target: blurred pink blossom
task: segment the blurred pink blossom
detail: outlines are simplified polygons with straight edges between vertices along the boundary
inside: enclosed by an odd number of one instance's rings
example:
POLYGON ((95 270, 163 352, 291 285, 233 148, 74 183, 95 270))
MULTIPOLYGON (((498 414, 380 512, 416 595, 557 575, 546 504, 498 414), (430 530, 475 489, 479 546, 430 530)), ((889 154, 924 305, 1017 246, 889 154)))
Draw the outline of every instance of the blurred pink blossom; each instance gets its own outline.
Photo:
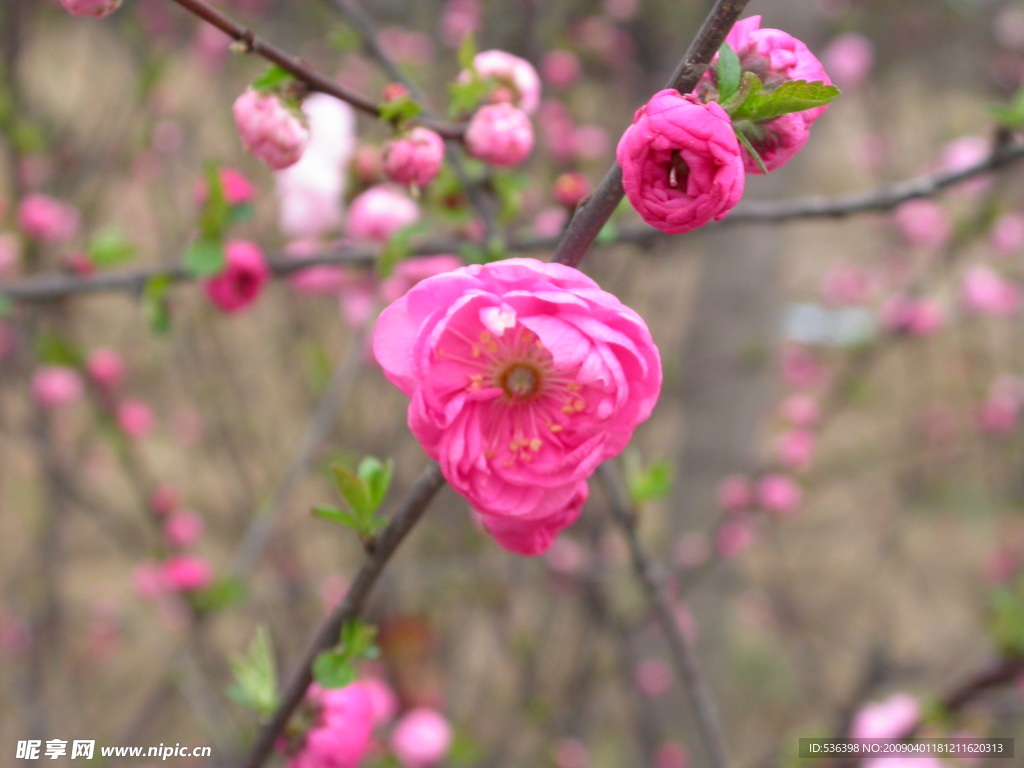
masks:
POLYGON ((880 311, 880 320, 882 327, 891 332, 920 337, 931 335, 940 329, 945 318, 941 306, 933 300, 898 294, 889 298, 883 305, 880 311))
POLYGON ((246 241, 232 241, 225 245, 225 263, 222 271, 204 283, 204 289, 209 300, 222 312, 233 313, 244 309, 257 300, 270 276, 270 272, 260 249, 256 244, 246 241))
POLYGON ((850 734, 852 738, 888 739, 901 736, 917 723, 921 714, 920 707, 916 698, 906 693, 897 693, 884 700, 866 705, 857 712, 850 726, 850 734))
POLYGON ((110 348, 98 348, 90 352, 86 360, 86 371, 90 379, 103 391, 109 393, 119 389, 124 380, 125 372, 125 364, 121 354, 110 348))
POLYGON ((723 479, 718 485, 717 496, 719 505, 725 512, 737 512, 745 510, 751 507, 754 497, 754 491, 750 479, 741 475, 732 475, 723 479))
POLYGON ((817 446, 817 437, 811 430, 803 428, 796 428, 785 432, 779 437, 777 445, 777 458, 782 467, 791 471, 805 471, 810 465, 817 446))
POLYGON ((569 215, 565 208, 561 207, 552 206, 542 209, 536 216, 533 223, 533 230, 536 235, 540 237, 554 237, 560 235, 564 228, 568 220, 569 215))
POLYGON ((1019 253, 1024 247, 1024 216, 1016 213, 1010 213, 1002 216, 995 223, 990 233, 990 241, 996 254, 1004 257, 1019 253))
POLYGON ((747 551, 754 542, 755 534, 753 522, 747 515, 736 514, 724 521, 719 527, 715 535, 715 549, 719 557, 726 559, 732 559, 747 551))
POLYGON ((371 703, 374 722, 379 726, 389 723, 394 719, 398 709, 398 699, 393 689, 388 684, 378 677, 367 677, 359 681, 359 685, 367 695, 371 703))
POLYGON ((757 503, 762 510, 780 516, 787 516, 795 513, 803 501, 803 493, 800 487, 790 476, 779 473, 768 473, 760 478, 757 484, 757 503))
POLYGON ((813 428, 818 424, 821 416, 818 401, 813 396, 803 393, 798 393, 787 396, 780 404, 778 410, 781 417, 792 426, 800 428, 813 428))
POLYGON ((544 81, 557 88, 568 88, 578 81, 582 73, 582 66, 577 55, 571 51, 564 49, 557 49, 547 53, 541 61, 540 68, 544 81))
POLYGON ((273 93, 261 93, 250 87, 235 100, 233 111, 236 125, 244 147, 249 153, 261 160, 272 169, 281 170, 295 164, 302 156, 310 137, 310 133, 302 118, 273 93))
POLYGON ((83 384, 80 374, 72 367, 57 365, 45 365, 38 368, 33 375, 31 385, 32 393, 35 400, 39 405, 45 408, 55 408, 70 404, 79 399, 83 391, 83 384))
POLYGON ((19 238, 13 233, 10 232, 0 233, 0 278, 8 278, 14 276, 20 267, 21 259, 21 244, 19 238))
POLYGON ((202 518, 194 512, 182 511, 170 514, 165 520, 163 528, 164 539, 173 547, 183 548, 191 546, 198 542, 204 531, 204 526, 202 518))
POLYGON ((653 698, 663 696, 671 690, 673 682, 673 674, 671 666, 663 659, 656 657, 640 660, 635 671, 634 678, 635 684, 644 695, 653 698))
POLYGON ((406 768, 429 768, 441 762, 447 756, 452 740, 452 729, 446 718, 436 710, 420 707, 409 711, 399 719, 391 736, 391 747, 399 762, 406 768))
POLYGON ((206 560, 198 556, 192 555, 177 555, 164 562, 162 571, 164 580, 170 590, 182 592, 190 592, 203 590, 212 584, 213 578, 212 569, 206 560))
POLYGON ((689 762, 689 752, 683 744, 673 741, 664 741, 657 747, 654 758, 654 768, 688 768, 689 762))
POLYGON ((1002 317, 1012 316, 1018 310, 1021 300, 1021 290, 1019 285, 1005 280, 993 269, 985 265, 976 265, 969 268, 964 275, 961 287, 961 301, 968 312, 979 315, 988 315, 1002 317))
POLYGON ((77 209, 70 204, 41 193, 33 193, 24 198, 19 205, 17 213, 19 227, 27 237, 49 244, 59 244, 67 242, 77 234, 79 225, 79 215, 77 209))
POLYGON ((422 187, 426 185, 439 174, 444 158, 445 152, 443 140, 435 131, 418 126, 386 143, 382 151, 384 172, 390 180, 402 184, 412 184, 422 187))
MULTIPOLYGON (((528 115, 534 113, 540 103, 541 91, 540 79, 532 64, 519 57, 501 50, 489 50, 478 53, 473 60, 473 68, 480 77, 497 81, 499 87, 494 96, 496 101, 507 101, 528 115)), ((470 78, 470 72, 464 71, 458 75, 459 82, 467 82, 470 78)))
POLYGON ((874 62, 874 46, 871 40, 862 34, 852 32, 839 35, 827 44, 822 53, 822 63, 836 84, 845 91, 858 89, 865 83, 871 72, 874 62))
MULTIPOLYGON (((230 167, 220 167, 218 171, 219 178, 226 202, 230 205, 235 206, 245 205, 251 203, 255 196, 255 191, 250 181, 241 171, 230 167)), ((209 192, 205 176, 197 182, 194 195, 197 204, 200 208, 206 204, 209 192)))
POLYGON ((952 234, 952 226, 945 210, 938 202, 926 199, 915 199, 902 204, 895 210, 894 221, 907 244, 935 250, 947 243, 952 234))
POLYGON ((465 139, 468 152, 473 156, 491 165, 502 167, 519 165, 528 157, 533 147, 534 137, 532 125, 526 113, 507 103, 500 103, 481 107, 472 117, 466 130, 465 139))
POLYGON ((420 217, 420 207, 405 193, 389 186, 381 185, 369 189, 354 199, 348 211, 346 225, 347 234, 354 240, 384 243, 400 230, 418 221, 420 217))
POLYGON ((826 271, 822 278, 821 287, 822 296, 826 302, 834 306, 850 306, 863 304, 869 301, 877 289, 878 278, 868 269, 857 267, 832 267, 826 271))
POLYGON ((137 398, 130 398, 123 401, 117 406, 116 419, 119 427, 123 434, 129 438, 135 440, 145 437, 151 433, 156 425, 155 419, 151 408, 147 403, 137 398))
POLYGON ((479 31, 483 21, 483 9, 479 0, 446 0, 443 6, 440 23, 440 37, 443 43, 452 48, 457 48, 466 36, 479 31))
POLYGON ((122 0, 60 0, 62 6, 70 13, 77 16, 91 16, 97 18, 102 18, 114 12, 120 7, 122 0))

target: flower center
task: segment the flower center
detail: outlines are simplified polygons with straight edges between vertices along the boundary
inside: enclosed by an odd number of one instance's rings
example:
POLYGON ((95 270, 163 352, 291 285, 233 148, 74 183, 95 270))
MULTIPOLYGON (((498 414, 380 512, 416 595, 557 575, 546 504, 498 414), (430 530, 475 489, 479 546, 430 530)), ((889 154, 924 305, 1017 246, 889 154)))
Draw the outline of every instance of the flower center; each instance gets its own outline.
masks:
POLYGON ((683 159, 679 150, 673 150, 669 167, 668 186, 673 190, 686 185, 690 171, 689 167, 685 160, 683 159))
POLYGON ((521 400, 529 397, 537 392, 540 387, 540 371, 534 367, 523 363, 517 363, 510 366, 500 373, 498 379, 499 384, 509 398, 521 400))

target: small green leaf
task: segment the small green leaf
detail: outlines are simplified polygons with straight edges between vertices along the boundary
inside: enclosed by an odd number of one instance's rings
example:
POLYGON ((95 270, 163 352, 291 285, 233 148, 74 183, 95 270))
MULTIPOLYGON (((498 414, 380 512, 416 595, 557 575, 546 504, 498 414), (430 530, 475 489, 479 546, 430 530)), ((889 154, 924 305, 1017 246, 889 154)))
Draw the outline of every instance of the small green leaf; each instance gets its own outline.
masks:
POLYGON ((335 650, 323 652, 316 657, 312 669, 314 678, 319 685, 326 689, 342 688, 354 682, 356 678, 356 672, 347 654, 335 650))
POLYGON ((172 283, 171 277, 165 273, 151 277, 145 284, 142 294, 142 307, 143 315, 152 331, 160 336, 169 332, 171 325, 171 318, 167 294, 172 283))
POLYGON ((338 491, 356 517, 360 519, 366 516, 368 510, 372 514, 369 488, 363 479, 340 464, 333 464, 331 468, 331 473, 338 491))
POLYGON ((47 332, 38 337, 35 346, 38 359, 44 364, 73 367, 80 367, 84 361, 82 353, 72 343, 62 336, 47 332))
POLYGON ((380 654, 375 644, 377 629, 356 619, 344 624, 340 633, 339 641, 342 652, 350 661, 375 658, 380 654))
POLYGON ((291 74, 276 64, 272 64, 260 75, 252 81, 252 86, 254 90, 263 93, 275 91, 294 78, 291 74))
POLYGON ((474 32, 469 32, 463 38, 459 46, 457 54, 458 62, 461 68, 465 70, 474 70, 474 60, 478 52, 478 48, 474 32))
POLYGON ((767 174, 768 170, 759 154, 741 128, 737 128, 735 132, 740 143, 751 156, 760 169, 762 174, 767 174))
POLYGON ((277 675, 272 642, 269 630, 262 625, 257 631, 247 651, 232 658, 231 665, 235 681, 229 689, 229 695, 237 702, 256 711, 264 717, 274 712, 278 705, 277 684, 277 675))
POLYGON ((721 100, 721 106, 730 116, 753 95, 758 93, 763 89, 763 84, 756 74, 750 71, 742 72, 741 82, 737 90, 727 99, 721 100))
POLYGON ((455 81, 449 85, 449 99, 448 112, 450 117, 457 118, 472 111, 487 98, 494 88, 496 81, 491 78, 484 79, 473 73, 472 77, 465 82, 455 81))
POLYGON ((184 258, 184 265, 190 274, 200 278, 209 277, 218 273, 224 268, 225 256, 223 245, 219 240, 211 240, 200 237, 187 247, 184 258))
POLYGON ((102 229, 92 237, 87 246, 87 252, 92 262, 100 268, 108 268, 130 260, 137 252, 136 247, 125 239, 123 232, 118 227, 109 226, 102 229))
POLYGON ((231 208, 227 201, 219 168, 211 163, 206 165, 205 176, 207 192, 206 200, 199 218, 199 228, 202 238, 211 241, 223 239, 224 232, 227 227, 231 208))
POLYGON ((719 95, 719 101, 723 102, 729 99, 740 87, 742 76, 741 64, 738 55, 731 45, 727 43, 723 43, 719 50, 715 73, 718 85, 719 95))
POLYGON ((199 610, 208 612, 226 609, 238 604, 244 600, 246 595, 246 588, 244 582, 235 578, 225 578, 215 582, 210 586, 192 596, 192 603, 199 610))
POLYGON ((832 85, 827 85, 822 82, 809 82, 800 80, 785 82, 773 91, 752 93, 731 115, 734 121, 745 120, 759 122, 773 119, 782 115, 806 110, 826 105, 840 95, 839 89, 832 85))
POLYGON ((393 473, 394 464, 393 460, 382 462, 374 457, 366 457, 361 462, 357 471, 359 475, 365 482, 369 491, 370 502, 374 513, 380 508, 389 489, 393 473))
POLYGON ((398 98, 387 100, 380 104, 380 119, 385 122, 396 126, 408 122, 423 113, 423 107, 410 96, 406 94, 398 98))
POLYGON ((668 461, 663 460, 655 462, 646 468, 632 467, 627 476, 627 484, 631 499, 634 505, 641 505, 648 502, 665 498, 671 493, 672 485, 672 467, 668 461))
POLYGON ((315 506, 312 511, 314 516, 325 521, 351 528, 360 534, 362 527, 359 520, 351 513, 336 507, 328 506, 315 506))

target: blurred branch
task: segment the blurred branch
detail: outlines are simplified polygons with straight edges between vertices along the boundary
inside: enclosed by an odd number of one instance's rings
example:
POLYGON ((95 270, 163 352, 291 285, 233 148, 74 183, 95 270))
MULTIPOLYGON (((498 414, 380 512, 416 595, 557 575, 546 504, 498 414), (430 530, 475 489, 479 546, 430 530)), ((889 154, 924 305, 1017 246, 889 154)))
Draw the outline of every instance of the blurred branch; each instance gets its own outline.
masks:
MULTIPOLYGON (((997 147, 985 158, 960 170, 923 175, 907 181, 870 191, 832 197, 809 197, 779 202, 753 202, 742 205, 715 227, 762 223, 778 223, 803 219, 837 218, 872 212, 884 212, 912 199, 931 197, 951 187, 985 174, 1005 169, 1024 158, 1024 140, 997 147)), ((149 279, 165 276, 175 282, 190 282, 198 279, 181 266, 168 268, 154 268, 131 271, 102 273, 84 277, 70 274, 44 275, 0 284, 0 296, 19 301, 48 301, 73 295, 114 292, 140 294, 149 279)), ((366 248, 343 248, 314 256, 298 258, 278 257, 267 260, 275 277, 286 277, 315 266, 370 266, 376 262, 377 251, 366 248)), ((618 227, 613 238, 598 245, 605 246, 624 244, 646 245, 669 236, 646 225, 633 224, 618 227)), ((550 250, 558 246, 562 236, 526 237, 511 240, 504 246, 508 253, 525 253, 550 250)), ((415 256, 435 255, 458 252, 465 242, 454 239, 435 239, 416 247, 415 256)), ((571 236, 571 223, 565 237, 571 236)))
POLYGON ((432 499, 444 482, 437 464, 432 462, 423 472, 400 508, 382 531, 344 598, 317 631, 292 676, 283 689, 279 706, 273 715, 259 731, 250 753, 240 764, 240 768, 259 768, 266 760, 293 713, 305 696, 312 681, 312 665, 319 654, 337 644, 342 626, 360 615, 373 588, 384 568, 406 536, 421 518, 432 499))
MULTIPOLYGON (((377 103, 319 72, 304 62, 270 43, 201 0, 171 0, 218 29, 245 47, 243 51, 253 53, 280 67, 308 86, 311 90, 333 96, 374 117, 380 117, 380 108, 377 103)), ((419 121, 446 138, 458 139, 464 134, 463 126, 440 124, 432 121, 419 121)))
POLYGON ((683 634, 664 589, 664 584, 649 555, 640 542, 636 532, 637 517, 629 510, 621 481, 612 465, 606 462, 598 468, 598 475, 607 497, 613 518, 626 537, 635 573, 668 645, 672 664, 694 711, 697 728, 703 740, 712 768, 726 768, 729 764, 725 746, 725 739, 711 692, 699 669, 694 650, 688 638, 683 634))
MULTIPOLYGON (((608 171, 594 194, 577 209, 555 251, 553 261, 577 267, 624 196, 621 169, 616 162, 608 171)), ((749 0, 717 0, 666 86, 687 94, 692 90, 725 39, 727 34, 747 5, 749 0)))

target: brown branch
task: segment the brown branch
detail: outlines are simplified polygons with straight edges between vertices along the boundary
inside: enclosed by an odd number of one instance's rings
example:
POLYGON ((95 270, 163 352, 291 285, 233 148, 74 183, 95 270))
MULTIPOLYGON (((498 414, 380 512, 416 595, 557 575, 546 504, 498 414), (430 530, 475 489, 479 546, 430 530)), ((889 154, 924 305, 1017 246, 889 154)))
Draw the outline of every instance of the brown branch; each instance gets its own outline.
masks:
POLYGON ((640 542, 636 530, 636 516, 627 506, 621 481, 611 464, 607 462, 597 470, 614 519, 626 537, 634 570, 660 629, 669 647, 671 663, 693 708, 697 729, 701 736, 712 768, 727 768, 729 764, 724 736, 710 689, 701 672, 691 642, 683 633, 675 617, 663 583, 649 555, 640 542))
MULTIPOLYGON (((624 196, 621 169, 615 162, 589 200, 578 208, 556 250, 553 260, 576 268, 587 253, 604 225, 609 219, 624 196)), ((682 93, 689 93, 693 88, 750 0, 717 0, 665 88, 674 88, 682 93)))
MULTIPOLYGON (((326 94, 348 103, 357 109, 374 117, 380 117, 380 106, 367 97, 352 90, 314 69, 304 62, 258 36, 252 31, 201 0, 171 0, 196 16, 220 30, 243 46, 245 51, 253 53, 280 67, 308 86, 310 90, 326 94)), ((465 129, 461 126, 442 124, 427 120, 417 121, 449 139, 461 139, 465 129)))
MULTIPOLYGON (((952 187, 982 175, 1006 169, 1024 158, 1024 140, 995 149, 990 155, 959 171, 928 174, 874 190, 831 197, 808 197, 779 202, 755 201, 741 205, 715 227, 835 218, 891 210, 912 199, 932 197, 952 187)), ((48 301, 72 295, 111 292, 140 293, 148 280, 163 275, 178 283, 196 280, 181 266, 124 272, 102 273, 86 277, 65 274, 37 276, 0 285, 0 296, 19 301, 48 301)), ((376 261, 376 252, 371 249, 352 247, 303 258, 278 257, 268 260, 271 271, 276 277, 284 277, 315 266, 370 266, 376 261)), ((643 223, 618 226, 615 237, 598 245, 634 244, 644 246, 669 236, 643 223)), ((554 249, 562 237, 519 237, 506 243, 508 253, 540 252, 554 249)), ((415 249, 415 256, 433 255, 457 252, 463 244, 451 239, 439 239, 424 243, 415 249)))
POLYGON ((240 764, 240 768, 259 768, 269 755, 279 735, 284 729, 294 711, 302 701, 312 681, 312 665, 318 655, 337 644, 342 626, 360 615, 369 596, 384 568, 406 536, 420 519, 432 499, 444 482, 437 464, 432 462, 423 472, 406 499, 381 533, 372 551, 356 576, 345 597, 317 631, 292 676, 284 688, 278 708, 260 730, 249 754, 240 764))

